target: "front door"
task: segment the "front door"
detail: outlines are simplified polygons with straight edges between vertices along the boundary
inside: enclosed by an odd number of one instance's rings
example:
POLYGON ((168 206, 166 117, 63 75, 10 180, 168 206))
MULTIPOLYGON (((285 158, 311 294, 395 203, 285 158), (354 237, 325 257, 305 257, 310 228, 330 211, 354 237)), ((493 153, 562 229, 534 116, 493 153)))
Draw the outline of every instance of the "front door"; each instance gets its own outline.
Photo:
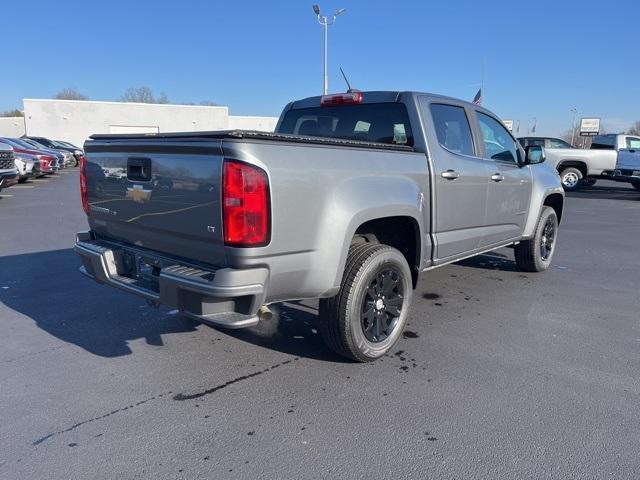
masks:
POLYGON ((489 177, 489 190, 487 204, 487 224, 481 242, 482 247, 488 247, 519 238, 524 230, 532 189, 532 174, 529 166, 519 166, 518 161, 518 147, 516 142, 501 122, 487 114, 477 111, 476 115, 479 135, 482 143, 484 158, 488 159, 489 177))
POLYGON ((442 103, 430 103, 424 97, 421 101, 422 113, 427 126, 431 119, 433 128, 426 129, 429 142, 435 203, 433 233, 435 245, 435 264, 443 263, 466 255, 479 247, 485 223, 486 205, 489 181, 487 166, 490 162, 478 157, 465 107, 461 105, 442 103))

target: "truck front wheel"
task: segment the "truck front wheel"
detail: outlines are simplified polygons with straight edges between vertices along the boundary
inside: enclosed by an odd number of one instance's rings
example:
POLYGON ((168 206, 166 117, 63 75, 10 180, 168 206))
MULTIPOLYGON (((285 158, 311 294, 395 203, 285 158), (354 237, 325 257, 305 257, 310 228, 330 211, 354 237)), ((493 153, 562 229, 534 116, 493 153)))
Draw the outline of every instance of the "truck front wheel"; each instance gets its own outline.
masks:
POLYGON ((390 350, 400 337, 406 324, 413 293, 410 268, 404 256, 397 250, 390 246, 372 243, 360 243, 350 248, 340 290, 335 297, 321 300, 319 308, 321 333, 327 345, 338 354, 359 362, 366 362, 378 359, 390 350))
POLYGON ((573 167, 569 167, 563 169, 560 173, 561 182, 563 187, 565 191, 574 191, 578 189, 581 185, 583 177, 582 172, 578 169, 573 167))
POLYGON ((558 228, 558 219, 555 210, 548 206, 544 206, 535 230, 534 237, 528 240, 524 240, 517 244, 514 249, 516 264, 521 271, 532 272, 538 272, 546 270, 550 265, 555 251, 558 228))

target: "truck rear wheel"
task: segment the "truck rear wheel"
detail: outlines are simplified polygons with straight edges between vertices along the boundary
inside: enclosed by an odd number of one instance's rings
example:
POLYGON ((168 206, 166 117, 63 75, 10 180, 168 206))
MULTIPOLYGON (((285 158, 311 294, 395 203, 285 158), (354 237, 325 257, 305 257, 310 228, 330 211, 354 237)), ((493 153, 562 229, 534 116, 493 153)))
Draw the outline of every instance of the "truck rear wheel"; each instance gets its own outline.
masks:
POLYGON ((335 297, 321 300, 319 308, 321 333, 327 345, 338 354, 359 362, 366 362, 378 359, 390 350, 400 337, 406 324, 413 292, 410 268, 404 256, 395 248, 385 245, 370 243, 360 243, 350 248, 340 290, 335 297))
POLYGON ((560 173, 561 182, 563 187, 565 191, 574 191, 578 189, 581 185, 583 177, 582 172, 578 169, 573 167, 569 167, 563 169, 560 173))
POLYGON ((558 228, 558 219, 555 210, 548 206, 544 206, 535 230, 534 237, 528 240, 524 240, 517 244, 514 249, 516 264, 521 271, 532 272, 538 272, 546 270, 550 265, 555 251, 558 228))

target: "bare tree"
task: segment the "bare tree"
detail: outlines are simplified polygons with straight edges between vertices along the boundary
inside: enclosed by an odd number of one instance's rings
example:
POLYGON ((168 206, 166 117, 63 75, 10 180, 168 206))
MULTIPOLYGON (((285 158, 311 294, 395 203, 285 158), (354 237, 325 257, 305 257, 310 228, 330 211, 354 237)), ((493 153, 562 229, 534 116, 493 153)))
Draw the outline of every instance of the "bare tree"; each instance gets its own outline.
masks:
POLYGON ((629 135, 633 135, 640 136, 640 120, 638 121, 637 121, 630 127, 626 133, 629 135))
POLYGON ((81 93, 74 87, 67 87, 57 93, 54 97, 55 99, 64 100, 87 100, 90 98, 85 95, 81 93))
POLYGON ((24 112, 21 112, 23 111, 16 109, 12 109, 14 110, 8 110, 0 113, 0 117, 24 117, 24 112))
POLYGON ((120 98, 120 101, 125 102, 159 104, 168 104, 169 100, 165 93, 161 92, 157 98, 151 89, 145 86, 141 86, 139 87, 129 87, 120 98))
POLYGON ((204 106, 219 106, 220 104, 214 102, 209 100, 203 100, 199 102, 199 105, 204 106))

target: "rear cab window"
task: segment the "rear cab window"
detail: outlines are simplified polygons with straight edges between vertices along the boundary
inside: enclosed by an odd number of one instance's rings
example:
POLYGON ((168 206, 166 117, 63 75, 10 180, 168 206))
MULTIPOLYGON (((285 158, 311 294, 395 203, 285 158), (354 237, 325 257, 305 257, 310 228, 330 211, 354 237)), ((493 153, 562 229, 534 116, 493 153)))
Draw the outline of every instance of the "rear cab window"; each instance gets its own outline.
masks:
POLYGON ((411 146, 413 146, 413 139, 407 111, 405 105, 401 103, 365 103, 363 104, 330 106, 294 109, 286 112, 279 129, 279 133, 354 140, 411 146))
POLYGON ((441 146, 452 152, 465 155, 474 156, 475 154, 470 125, 463 107, 445 104, 434 103, 430 105, 431 114, 438 142, 441 146))

